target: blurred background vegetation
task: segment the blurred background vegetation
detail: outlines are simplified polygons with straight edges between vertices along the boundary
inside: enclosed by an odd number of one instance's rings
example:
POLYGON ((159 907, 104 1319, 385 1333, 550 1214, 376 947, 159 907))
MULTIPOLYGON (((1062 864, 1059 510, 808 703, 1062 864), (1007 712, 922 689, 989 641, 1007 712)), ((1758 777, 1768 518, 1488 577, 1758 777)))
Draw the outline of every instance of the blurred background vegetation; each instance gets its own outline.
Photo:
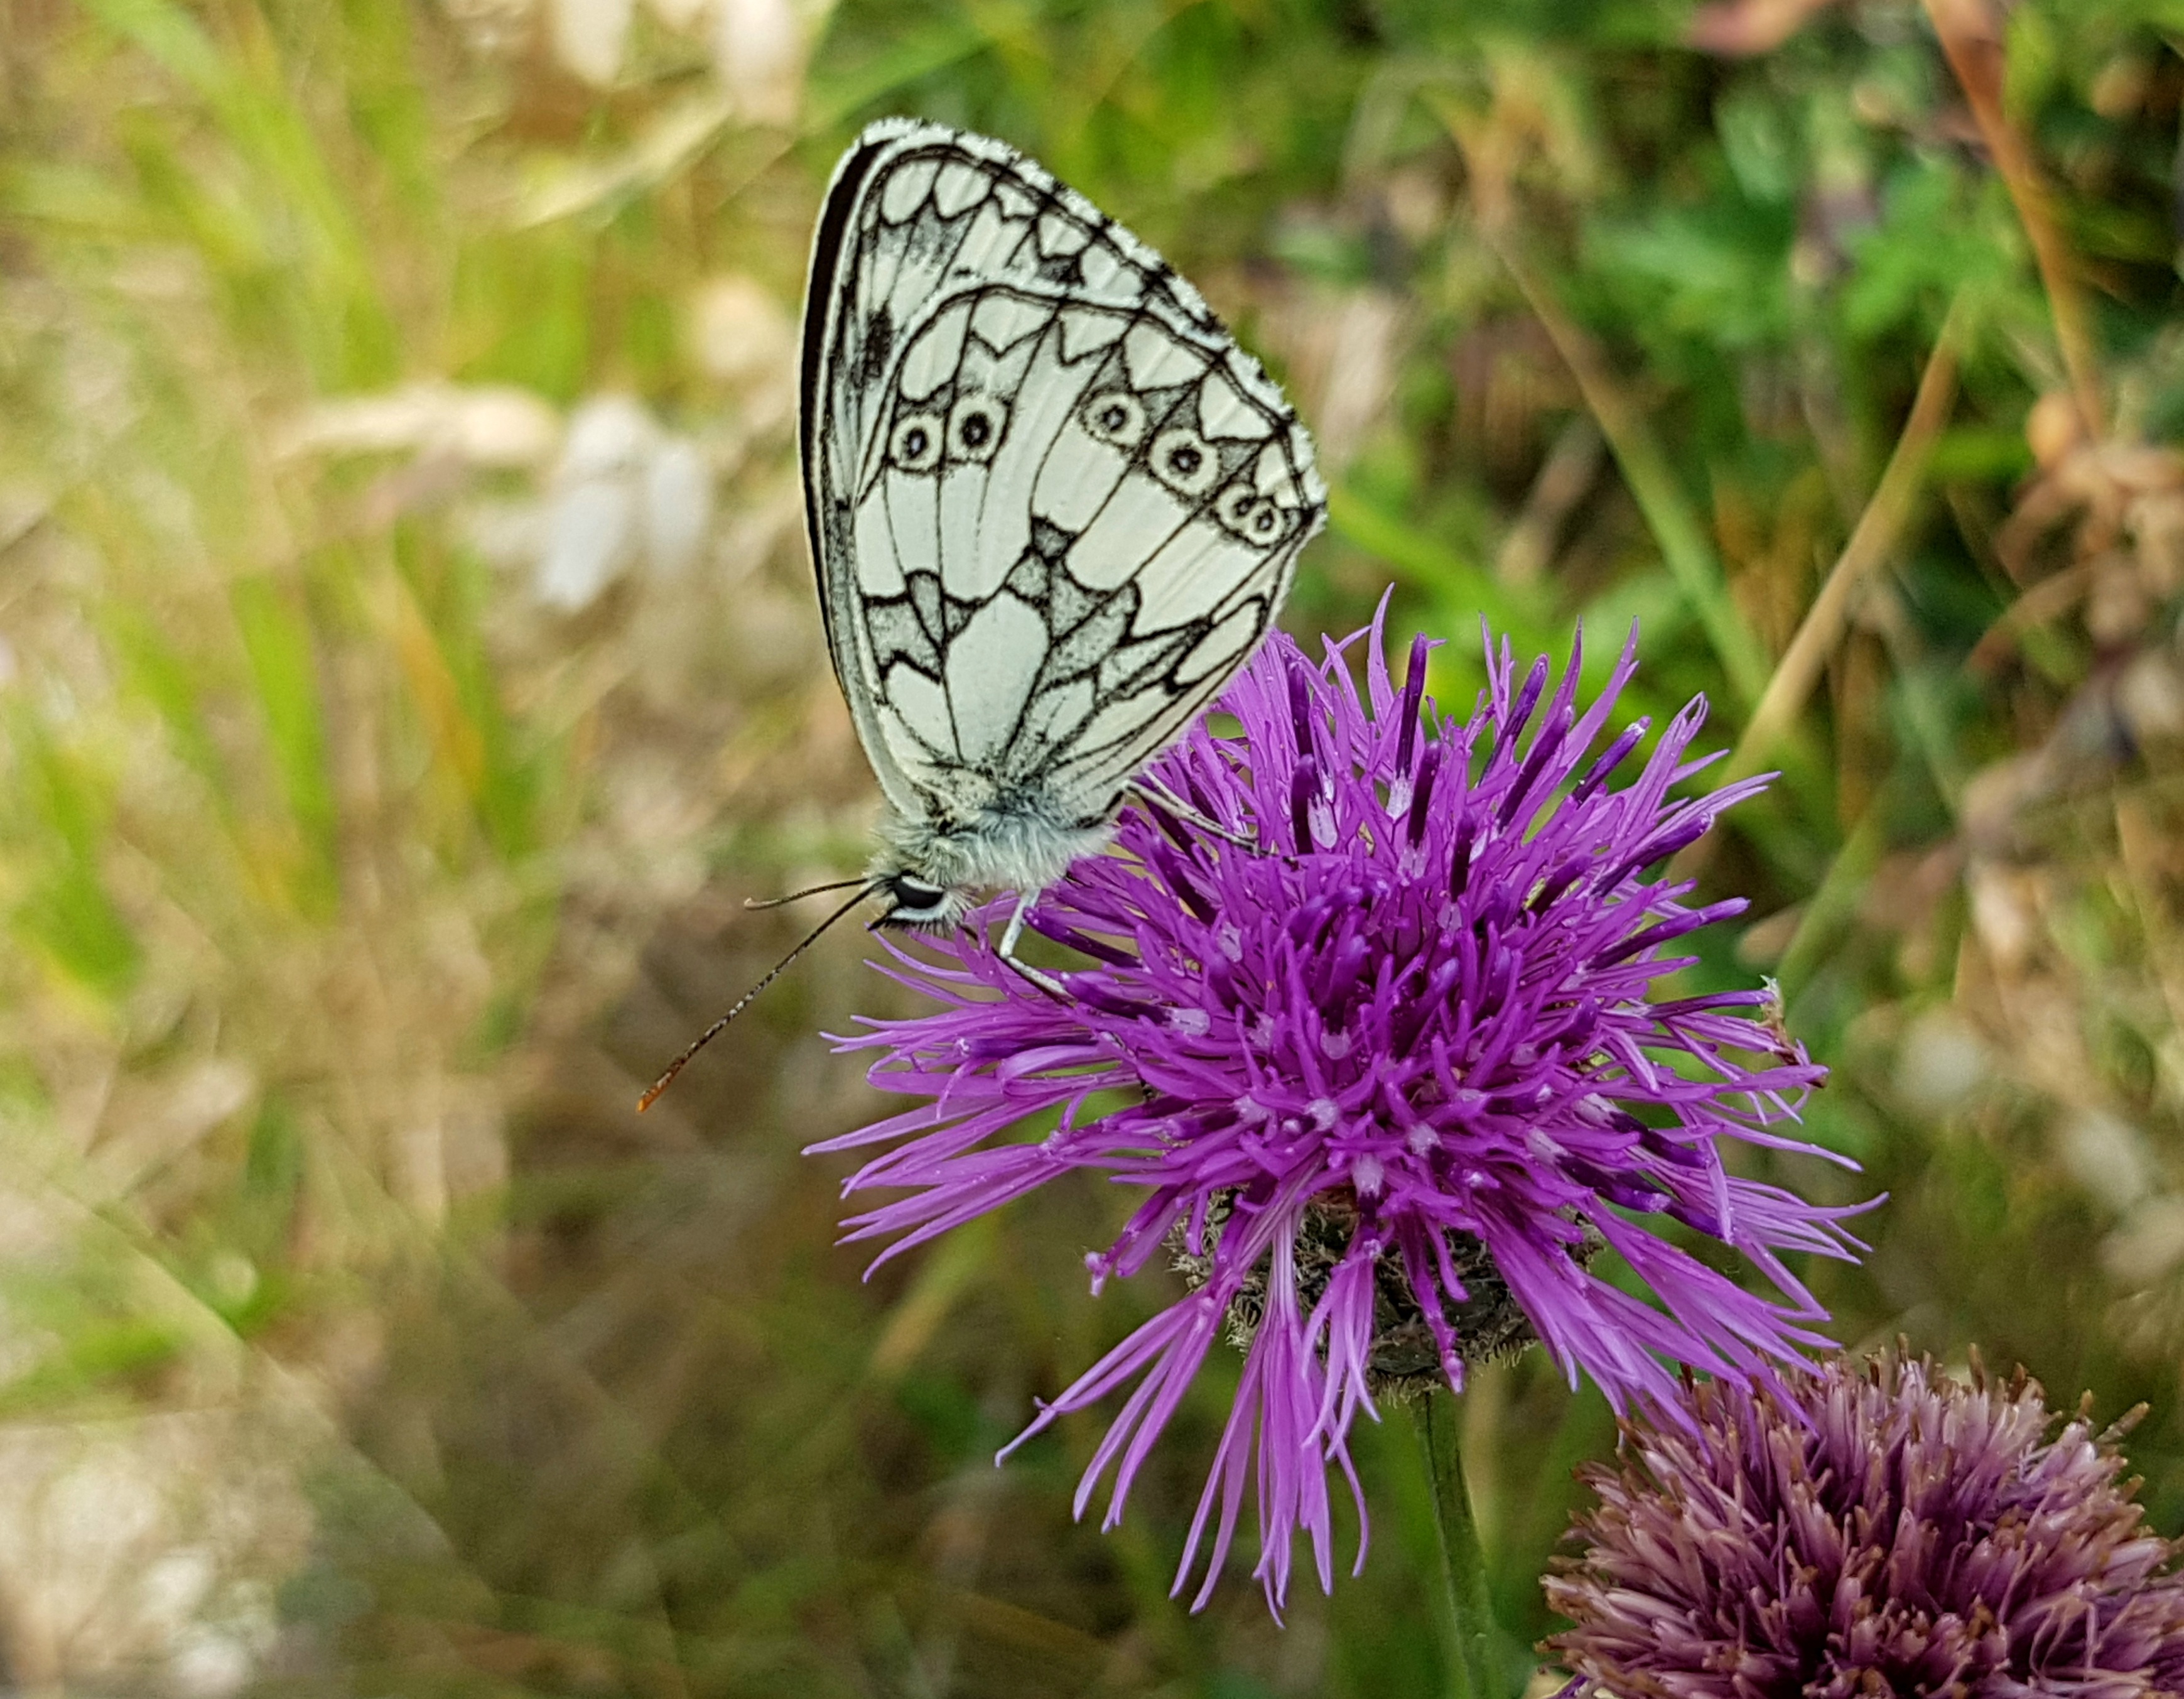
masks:
MULTIPOLYGON (((1024 147, 1167 252, 1285 379, 1318 435, 1336 494, 1285 620, 1303 638, 1357 626, 1392 581, 1395 629, 1447 635, 1435 688, 1468 704, 1480 612, 1535 649, 1644 625, 1644 707, 1706 690, 1735 768, 1786 776, 1690 863, 1706 891, 1754 898, 1693 980, 1781 980, 1790 1027, 1837 1071, 1810 1124, 1866 1172, 1753 1162, 1819 1197, 1887 1193, 1863 1268, 1813 1271, 1843 1339, 2027 1365, 2060 1400, 2152 1408, 2131 1444, 2155 1523, 2184 1527, 2184 325, 2177 321, 2181 0, 0 0, 0 1686, 35 1694, 1432 1694, 1443 1687, 1424 1482, 1400 1421, 1360 1438, 1376 1539, 1365 1575, 1274 1627, 1242 1571, 1197 1619, 1164 1596, 1226 1395, 1202 1386, 1112 1538, 1069 1523, 1067 1494, 1099 1424, 1072 1422, 996 1473, 994 1445, 1156 1301, 1151 1289, 1086 1295, 1079 1256, 1119 1219, 1104 1188, 1056 1190, 869 1282, 833 1240, 840 1167, 796 1154, 877 1101, 820 1035, 897 1005, 841 932, 640 1121, 636 1089, 795 935, 738 902, 859 865, 872 793, 823 658, 798 512, 790 368, 810 221, 831 162, 861 121, 900 110, 981 128, 1024 147)), ((1534 1357, 1484 1373, 1464 1405, 1469 1457, 1512 1656, 1549 1628, 1535 1580, 1612 1423, 1534 1357)))

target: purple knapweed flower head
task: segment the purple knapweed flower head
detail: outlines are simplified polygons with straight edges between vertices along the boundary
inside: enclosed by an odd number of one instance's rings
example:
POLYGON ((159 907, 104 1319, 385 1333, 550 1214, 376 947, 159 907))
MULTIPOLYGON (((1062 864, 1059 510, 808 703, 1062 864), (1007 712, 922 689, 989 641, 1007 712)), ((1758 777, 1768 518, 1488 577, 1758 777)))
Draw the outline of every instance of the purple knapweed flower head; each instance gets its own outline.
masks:
POLYGON ((894 1236, 891 1255, 1077 1170, 1104 1173, 1145 1194, 1112 1247, 1088 1259, 1094 1283, 1138 1271, 1167 1247, 1192 1287, 1043 1409, 1026 1433, 1131 1387, 1078 1493, 1078 1512, 1112 1467, 1107 1526, 1210 1349, 1225 1334, 1246 1349, 1242 1381, 1176 1578, 1179 1591, 1211 1533, 1206 1601, 1248 1494, 1256 1495, 1262 1584, 1279 1610, 1299 1528, 1309 1534, 1323 1588, 1332 1584, 1329 1467, 1349 1473, 1346 1434, 1374 1394, 1438 1378, 1461 1388, 1465 1362, 1537 1338, 1572 1378, 1589 1373, 1615 1406, 1675 1393, 1674 1364, 1741 1381, 1819 1344, 1821 1311, 1780 1258, 1785 1250, 1849 1255, 1841 1215, 1724 1170, 1723 1139, 1804 1149, 1772 1131, 1825 1073, 1781 1034, 1768 992, 1648 999, 1679 939, 1744 904, 1686 905, 1689 886, 1652 872, 1761 780, 1675 801, 1704 703, 1679 713, 1625 785, 1610 782, 1638 754, 1646 721, 1602 740, 1635 662, 1635 632, 1601 697, 1580 712, 1577 657, 1552 693, 1544 657, 1520 678, 1507 644, 1487 655, 1490 686, 1468 719, 1444 720, 1423 696, 1429 643, 1415 642, 1400 691, 1389 677, 1375 620, 1362 698, 1339 644, 1317 666, 1278 633, 1227 695, 1240 737, 1197 728, 1151 769, 1155 783, 1257 852, 1145 808, 1125 814, 1114 854, 1084 858, 1039 899, 1030 925, 1092 964, 1061 974, 1058 998, 996 956, 978 930, 897 957, 892 972, 940 1007, 844 1042, 880 1053, 871 1078, 917 1106, 814 1150, 883 1148, 846 1186, 909 1193, 851 1219, 850 1237, 894 1236), (1660 1235, 1671 1221, 1743 1252, 1783 1296, 1756 1297, 1660 1235), (1615 1251, 1658 1301, 1647 1304, 1591 1271, 1602 1250, 1615 1251), (1059 1114, 1056 1131, 1031 1139, 1025 1123, 1059 1114))
POLYGON ((1831 1699, 1873 1694, 2125 1699, 2184 1691, 2184 1551, 2144 1524, 2116 1444, 2126 1423, 2096 1436, 2083 1410, 2058 1432, 2038 1385, 2023 1375, 1996 1386, 1975 1366, 1966 1384, 1926 1362, 1885 1358, 1787 1372, 1766 1389, 1718 1383, 1688 1389, 1679 1420, 1626 1428, 1624 1467, 1587 1472, 1601 1506, 1578 1521, 1583 1555, 1560 1560, 1546 1584, 1550 1605, 1577 1625, 1548 1644, 1568 1666, 1612 1696, 1676 1695, 1682 1699, 1831 1699))

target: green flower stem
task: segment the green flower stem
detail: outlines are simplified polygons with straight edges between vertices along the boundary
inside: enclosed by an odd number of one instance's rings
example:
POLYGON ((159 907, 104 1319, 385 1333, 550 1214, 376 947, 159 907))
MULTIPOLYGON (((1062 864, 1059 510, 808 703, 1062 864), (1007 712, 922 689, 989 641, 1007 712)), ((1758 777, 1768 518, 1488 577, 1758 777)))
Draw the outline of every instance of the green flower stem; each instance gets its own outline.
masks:
POLYGON ((1496 1630, 1491 1612, 1487 1571, 1462 1466, 1458 1439, 1458 1411, 1454 1393, 1438 1386, 1411 1404, 1411 1410, 1431 1490, 1444 1585, 1443 1626, 1449 1652, 1451 1699, 1500 1699, 1505 1686, 1496 1679, 1496 1630))

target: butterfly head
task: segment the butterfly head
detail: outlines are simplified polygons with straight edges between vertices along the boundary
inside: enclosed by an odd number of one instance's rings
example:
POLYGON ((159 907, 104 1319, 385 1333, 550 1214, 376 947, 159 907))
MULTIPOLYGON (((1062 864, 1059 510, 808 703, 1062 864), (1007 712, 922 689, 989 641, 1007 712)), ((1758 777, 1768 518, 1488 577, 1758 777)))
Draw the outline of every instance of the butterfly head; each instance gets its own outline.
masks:
POLYGON ((939 931, 952 931, 961 925, 973 903, 974 892, 967 887, 941 884, 905 869, 876 875, 873 883, 874 893, 887 901, 889 907, 874 925, 939 931))

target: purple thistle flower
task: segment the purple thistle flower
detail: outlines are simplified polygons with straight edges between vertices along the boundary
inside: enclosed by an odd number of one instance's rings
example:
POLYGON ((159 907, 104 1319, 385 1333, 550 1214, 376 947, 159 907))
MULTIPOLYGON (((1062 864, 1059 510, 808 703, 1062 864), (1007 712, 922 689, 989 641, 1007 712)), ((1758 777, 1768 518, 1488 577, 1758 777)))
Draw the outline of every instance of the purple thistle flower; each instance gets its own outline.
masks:
POLYGON ((1675 1695, 1680 1699, 1824 1699, 1875 1693, 2114 1699, 2184 1691, 2184 1551, 2145 1527, 2115 1443, 2135 1417, 2096 1437, 2081 1411, 2058 1432, 2038 1385, 2023 1375, 1995 1388, 1975 1365, 1967 1386, 1920 1362, 1881 1359, 1790 1373, 1769 1390, 1714 1383, 1686 1390, 1670 1423, 1625 1428, 1626 1467, 1587 1472, 1602 1504, 1577 1526, 1587 1548, 1546 1581, 1549 1603, 1578 1625, 1548 1644, 1568 1666, 1613 1695, 1675 1695))
POLYGON ((1118 1521, 1134 1477, 1217 1338, 1246 1348, 1243 1380, 1188 1539, 1176 1590, 1207 1549, 1206 1602, 1247 1495, 1256 1497, 1262 1585, 1279 1611, 1296 1530, 1306 1532, 1323 1589, 1333 1582, 1329 1465, 1351 1474, 1346 1436, 1375 1393, 1463 1379, 1464 1363, 1538 1339, 1572 1378, 1590 1373, 1616 1407, 1675 1392, 1674 1363, 1740 1381, 1827 1342, 1806 1324, 1825 1319, 1780 1254, 1852 1255, 1838 1211, 1725 1171, 1719 1139, 1809 1149, 1770 1131, 1825 1075, 1779 1032, 1769 992, 1736 992, 1649 1003, 1649 984, 1688 959, 1663 953, 1698 926, 1741 911, 1741 900, 1688 908, 1688 886, 1646 876, 1763 780, 1676 802, 1704 701, 1680 713, 1629 785, 1609 786, 1649 729, 1641 719, 1591 756, 1635 664, 1635 629, 1603 696, 1580 713, 1577 655, 1551 696, 1545 657, 1519 679, 1507 644, 1487 656, 1490 687, 1467 722, 1444 721, 1422 695, 1429 643, 1415 641, 1401 690, 1390 679, 1375 619, 1362 700, 1337 643, 1317 668, 1278 633, 1227 695, 1242 737, 1217 738, 1201 724, 1151 769, 1156 783, 1262 852, 1190 831, 1165 810, 1133 808, 1117 833, 1123 854, 1084 858, 1039 900, 1031 926, 1091 960, 1053 998, 995 955, 979 930, 930 940, 937 962, 898 951, 892 973, 942 1006, 844 1042, 881 1053, 870 1077, 917 1106, 813 1150, 884 1148, 845 1187, 909 1193, 850 1220, 850 1238, 895 1237, 882 1260, 1072 1171, 1094 1169, 1145 1193, 1114 1244, 1088 1259, 1095 1289, 1169 1249, 1194 1289, 1134 1333, 1041 1411, 1022 1437, 1130 1387, 1078 1491, 1078 1515, 1112 1467, 1106 1527, 1118 1521), (1743 1252, 1785 1298, 1758 1298, 1658 1236, 1645 1218, 1669 1218, 1743 1252), (1588 1271, 1600 1249, 1616 1250, 1660 1301, 1648 1305, 1588 1271), (1058 1129, 1035 1141, 1009 1135, 1033 1116, 1059 1111, 1058 1129), (1121 1088, 1137 1101, 1101 1114, 1095 1098, 1121 1088))

